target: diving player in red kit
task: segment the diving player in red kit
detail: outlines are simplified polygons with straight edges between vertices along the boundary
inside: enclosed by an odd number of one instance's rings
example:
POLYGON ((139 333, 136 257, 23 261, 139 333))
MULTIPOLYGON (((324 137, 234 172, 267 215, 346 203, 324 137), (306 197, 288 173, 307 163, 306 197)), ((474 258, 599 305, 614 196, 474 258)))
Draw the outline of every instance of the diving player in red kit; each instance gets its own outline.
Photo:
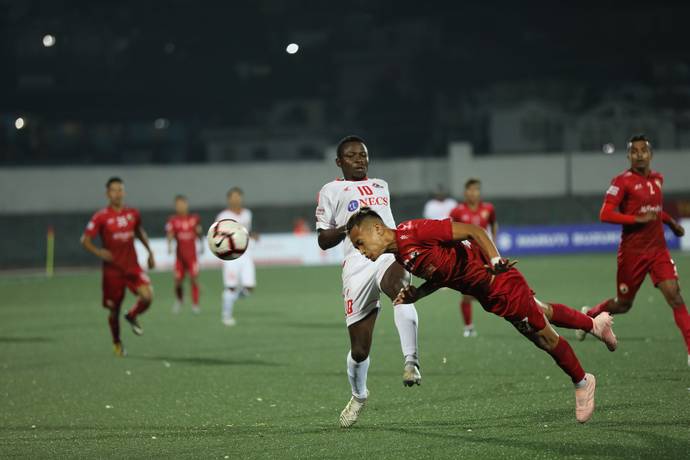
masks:
MULTIPOLYGON (((661 291, 672 310, 675 322, 684 339, 688 354, 688 363, 690 367, 690 318, 683 298, 680 293, 677 270, 668 250, 664 235, 663 224, 667 224, 677 237, 684 236, 684 229, 673 218, 663 211, 663 201, 662 190, 664 179, 661 173, 651 170, 650 164, 653 154, 651 143, 645 135, 638 135, 631 138, 628 143, 628 158, 630 162, 630 168, 614 178, 606 193, 604 203, 600 212, 600 220, 607 223, 622 224, 622 235, 618 253, 617 288, 616 297, 607 299, 591 309, 585 307, 581 310, 593 318, 605 311, 615 315, 625 313, 631 309, 636 294, 648 273, 655 286, 661 291)), ((577 338, 584 339, 585 334, 579 333, 577 338)))
POLYGON ((120 340, 119 315, 126 288, 137 295, 137 301, 125 316, 136 335, 143 335, 143 329, 138 321, 138 316, 149 308, 153 298, 153 293, 149 279, 138 263, 134 243, 135 236, 140 240, 148 252, 148 266, 152 269, 155 265, 152 251, 149 246, 148 237, 142 226, 139 210, 124 206, 125 194, 123 180, 117 177, 111 177, 106 184, 106 193, 109 203, 107 207, 96 212, 90 220, 82 237, 82 244, 86 250, 103 260, 103 274, 102 278, 103 306, 110 311, 108 320, 116 356, 126 356, 125 351, 120 340), (94 237, 100 237, 102 247, 97 247, 93 242, 94 237))
POLYGON ((453 222, 449 219, 441 220, 418 219, 401 223, 395 230, 387 227, 377 213, 366 207, 349 219, 347 226, 349 237, 354 247, 372 261, 386 253, 393 253, 397 261, 413 274, 425 279, 425 283, 418 287, 411 286, 403 287, 393 304, 416 301, 443 287, 448 287, 473 296, 488 311, 505 318, 538 347, 549 353, 563 371, 569 375, 575 386, 577 422, 584 423, 590 419, 594 410, 595 376, 584 371, 574 352, 566 340, 558 335, 551 325, 587 330, 604 342, 611 351, 615 350, 617 342, 611 327, 613 321, 607 313, 593 319, 562 304, 547 304, 536 299, 522 274, 512 266, 516 263, 500 257, 497 249, 485 231, 478 226, 453 222))
MULTIPOLYGON (((464 202, 459 204, 451 211, 449 216, 453 221, 463 223, 476 225, 482 228, 489 233, 495 243, 498 227, 496 216, 495 209, 492 203, 486 202, 481 200, 481 181, 476 178, 472 178, 465 181, 464 202)), ((460 310, 464 323, 463 337, 475 337, 477 334, 472 319, 472 297, 468 295, 463 294, 461 298, 460 310)))
POLYGON ((176 259, 174 273, 174 285, 176 301, 173 305, 173 313, 179 313, 183 300, 183 284, 185 272, 189 273, 191 283, 192 309, 193 313, 200 313, 199 300, 199 288, 198 283, 199 265, 197 259, 197 251, 196 240, 199 239, 201 243, 200 247, 203 248, 203 231, 198 214, 189 214, 189 207, 187 197, 178 194, 175 198, 175 209, 176 213, 169 218, 166 224, 166 233, 168 244, 168 252, 172 254, 172 241, 176 241, 176 259))

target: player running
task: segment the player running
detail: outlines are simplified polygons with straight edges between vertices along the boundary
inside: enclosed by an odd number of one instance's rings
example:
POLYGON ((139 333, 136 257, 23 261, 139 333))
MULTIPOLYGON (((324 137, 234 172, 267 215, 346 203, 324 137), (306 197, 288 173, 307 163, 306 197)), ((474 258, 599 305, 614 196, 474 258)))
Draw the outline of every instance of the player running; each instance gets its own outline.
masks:
MULTIPOLYGON (((234 260, 223 261, 223 280, 224 288, 222 298, 222 323, 227 326, 234 326, 236 321, 233 315, 235 302, 240 298, 251 294, 256 286, 256 276, 255 267, 251 252, 253 244, 249 244, 247 250, 242 257, 234 260)), ((227 208, 219 213, 215 220, 231 219, 243 225, 255 240, 257 235, 252 232, 252 211, 243 207, 243 191, 237 187, 233 187, 226 193, 227 208)))
POLYGON ((89 222, 81 239, 82 244, 86 250, 103 260, 102 290, 103 294, 103 306, 110 311, 108 320, 116 356, 125 356, 126 352, 120 338, 119 315, 126 288, 137 295, 137 301, 125 316, 135 335, 143 335, 143 329, 138 320, 138 316, 149 308, 153 298, 153 291, 148 277, 138 264, 134 243, 135 236, 140 240, 148 252, 148 267, 152 269, 155 265, 153 254, 149 246, 148 237, 141 224, 141 218, 138 210, 124 206, 125 189, 123 181, 118 177, 111 177, 106 184, 106 193, 109 203, 107 207, 96 212, 89 222), (102 247, 95 246, 92 239, 100 236, 102 247))
POLYGON ((172 309, 173 313, 179 313, 183 302, 183 284, 185 273, 189 273, 191 283, 192 305, 192 313, 200 314, 199 299, 200 295, 198 283, 199 265, 197 259, 196 239, 200 239, 200 246, 203 251, 203 231, 198 214, 189 214, 189 207, 187 198, 183 195, 176 195, 175 200, 175 214, 169 217, 165 227, 168 245, 168 253, 172 255, 172 241, 176 241, 176 258, 174 272, 174 287, 176 299, 172 309))
MULTIPOLYGON (((348 378, 351 386, 352 397, 340 415, 340 427, 351 427, 356 421, 368 398, 367 375, 370 362, 369 356, 374 327, 380 306, 379 299, 382 291, 393 300, 404 284, 409 282, 409 274, 390 256, 383 257, 373 264, 360 255, 346 238, 346 225, 349 218, 362 206, 368 206, 378 210, 388 224, 394 225, 390 204, 388 185, 384 180, 367 177, 369 161, 368 150, 362 138, 355 136, 348 136, 341 140, 337 147, 336 165, 342 170, 343 178, 325 184, 319 192, 316 219, 319 246, 325 250, 333 247, 344 241, 344 259, 342 271, 342 294, 344 301, 345 319, 349 334, 351 346, 346 358, 348 378)), ((394 309, 394 319, 400 338, 404 358, 403 385, 410 386, 421 383, 417 345, 417 327, 418 319, 415 307, 411 304, 397 305, 394 309)))
MULTIPOLYGON (((481 200, 481 181, 476 178, 471 178, 465 182, 464 202, 457 205, 450 213, 450 218, 454 221, 478 226, 489 232, 493 241, 496 241, 496 237, 498 228, 495 211, 493 204, 481 200)), ((461 298, 460 309, 464 324, 463 337, 476 337, 477 334, 472 321, 472 296, 463 294, 461 298)))
MULTIPOLYGON (((664 235, 663 224, 667 225, 678 238, 685 234, 684 228, 663 210, 662 184, 664 179, 661 173, 651 170, 650 164, 653 154, 651 143, 645 135, 630 137, 627 156, 630 162, 630 168, 614 178, 606 193, 604 203, 600 212, 600 220, 607 223, 622 224, 622 235, 618 252, 617 285, 616 297, 607 299, 591 309, 583 306, 582 311, 593 317, 605 312, 616 314, 626 313, 632 306, 636 294, 647 274, 651 276, 652 282, 661 292, 672 310, 675 322, 685 341, 688 354, 688 363, 690 367, 690 318, 683 298, 680 293, 677 270, 668 250, 664 235)), ((578 333, 578 339, 583 340, 586 334, 578 333)))
POLYGON ((349 219, 347 226, 350 241, 361 254, 374 261, 393 253, 397 261, 415 275, 427 281, 417 288, 410 285, 402 288, 395 300, 395 304, 417 301, 442 287, 447 287, 472 295, 488 311, 505 318, 538 347, 546 351, 572 380, 575 385, 577 421, 583 423, 590 419, 594 410, 595 377, 583 370, 577 357, 567 341, 556 333, 551 324, 571 328, 581 328, 587 330, 604 342, 612 352, 616 347, 616 338, 611 328, 612 318, 605 313, 594 319, 561 304, 546 304, 536 298, 521 273, 513 267, 516 262, 501 258, 496 247, 483 229, 474 225, 453 222, 449 219, 443 220, 420 219, 403 222, 395 229, 389 228, 379 215, 371 209, 363 209, 349 219))

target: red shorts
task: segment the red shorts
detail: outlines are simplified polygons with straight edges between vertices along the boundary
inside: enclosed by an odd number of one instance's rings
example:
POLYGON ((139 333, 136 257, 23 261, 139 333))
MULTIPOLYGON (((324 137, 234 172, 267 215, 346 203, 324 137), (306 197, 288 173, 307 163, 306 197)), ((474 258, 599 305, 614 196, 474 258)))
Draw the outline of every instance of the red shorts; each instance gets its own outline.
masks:
POLYGON ((197 259, 190 260, 177 257, 176 259, 174 272, 176 280, 180 280, 184 278, 186 272, 188 272, 192 277, 196 277, 199 272, 199 265, 197 259))
POLYGON ((617 294, 619 298, 630 299, 634 298, 646 276, 649 273, 655 287, 664 280, 678 279, 677 269, 667 249, 663 249, 655 252, 637 253, 619 251, 618 258, 617 281, 617 294))
POLYGON ((490 294, 487 300, 481 303, 485 310, 502 317, 511 323, 523 333, 537 331, 544 329, 547 323, 542 309, 538 305, 534 297, 534 293, 523 276, 517 269, 514 268, 507 272, 496 276, 490 288, 490 294))
POLYGON ((103 271, 102 284, 103 306, 110 309, 115 308, 119 308, 124 298, 126 288, 135 294, 141 286, 150 284, 150 280, 146 273, 141 270, 137 272, 124 273, 119 271, 103 271))

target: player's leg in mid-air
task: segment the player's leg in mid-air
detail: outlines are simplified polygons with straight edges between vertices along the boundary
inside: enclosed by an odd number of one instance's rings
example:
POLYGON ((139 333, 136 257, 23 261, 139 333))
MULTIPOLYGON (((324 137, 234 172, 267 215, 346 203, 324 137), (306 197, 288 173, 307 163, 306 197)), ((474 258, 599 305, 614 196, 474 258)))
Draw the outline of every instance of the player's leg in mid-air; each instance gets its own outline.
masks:
POLYGON ((617 339, 612 328, 613 321, 610 315, 605 312, 593 318, 577 310, 560 303, 549 303, 543 302, 535 297, 534 299, 546 316, 550 323, 556 326, 584 331, 584 333, 589 333, 596 337, 604 343, 610 351, 614 351, 617 347, 617 339))
POLYGON ((464 325, 463 337, 467 338, 472 337, 478 336, 474 327, 472 316, 472 301, 475 299, 471 296, 462 294, 460 304, 460 312, 463 319, 464 325))
POLYGON ((183 285, 185 274, 185 267, 182 260, 178 257, 176 260, 174 270, 174 288, 175 300, 173 304, 172 311, 173 313, 177 314, 181 311, 181 307, 183 303, 184 292, 183 291, 183 285))
MULTIPOLYGON (((393 306, 394 318, 395 323, 399 336, 404 359, 403 384, 406 386, 421 385, 421 375, 419 369, 418 344, 417 336, 418 330, 418 316, 414 304, 402 304, 393 306)), ((389 265, 383 275, 379 283, 379 288, 393 301, 403 287, 409 285, 411 276, 402 266, 396 262, 389 265)))
POLYGON ((125 316, 125 320, 129 322, 135 335, 142 335, 144 331, 138 320, 138 316, 147 310, 150 306, 153 300, 153 291, 148 276, 142 272, 136 275, 127 276, 127 285, 131 292, 137 294, 137 301, 125 316))

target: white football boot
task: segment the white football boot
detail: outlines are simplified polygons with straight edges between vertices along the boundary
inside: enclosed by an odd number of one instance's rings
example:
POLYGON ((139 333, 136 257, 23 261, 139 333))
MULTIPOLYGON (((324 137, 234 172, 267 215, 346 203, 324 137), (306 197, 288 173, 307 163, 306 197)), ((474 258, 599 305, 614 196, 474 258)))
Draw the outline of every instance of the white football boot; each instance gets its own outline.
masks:
POLYGON ((352 396, 350 400, 346 406, 343 410, 340 415, 339 421, 341 428, 349 428, 357 422, 359 416, 365 405, 369 395, 369 393, 367 390, 367 398, 362 399, 352 396))

